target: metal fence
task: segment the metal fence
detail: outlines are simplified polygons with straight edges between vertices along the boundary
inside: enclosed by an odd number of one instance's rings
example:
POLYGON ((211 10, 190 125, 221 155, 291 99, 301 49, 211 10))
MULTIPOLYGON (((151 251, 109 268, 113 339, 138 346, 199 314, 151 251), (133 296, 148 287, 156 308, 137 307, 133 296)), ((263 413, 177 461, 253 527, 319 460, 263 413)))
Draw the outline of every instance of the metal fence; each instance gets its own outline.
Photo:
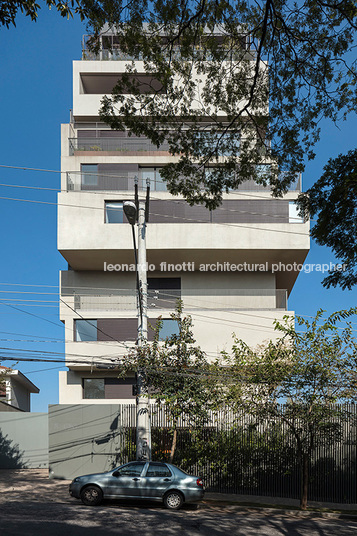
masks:
MULTIPOLYGON (((301 471, 295 441, 286 424, 273 419, 258 422, 251 416, 226 410, 218 413, 211 414, 209 420, 202 426, 196 426, 183 417, 177 422, 177 443, 173 463, 187 471, 202 477, 207 491, 299 499, 301 486, 301 471)), ((72 478, 81 474, 105 471, 134 459, 136 451, 135 443, 136 405, 105 405, 82 405, 60 405, 50 406, 49 417, 49 445, 50 475, 59 478, 72 478)), ((341 423, 341 434, 337 441, 328 440, 313 451, 310 462, 309 500, 352 504, 357 502, 356 463, 356 423, 357 414, 355 406, 348 406, 349 421, 341 423)), ((166 407, 153 404, 151 410, 152 460, 169 460, 173 431, 172 422, 166 407)))
MULTIPOLYGON (((212 415, 210 421, 204 427, 196 428, 182 420, 179 422, 174 463, 186 470, 202 476, 207 490, 228 493, 282 497, 299 499, 301 484, 301 471, 295 441, 286 424, 273 419, 262 422, 256 421, 252 416, 225 411, 212 415)), ((356 461, 356 450, 357 433, 356 424, 357 413, 355 406, 349 406, 350 421, 341 423, 341 436, 338 441, 327 441, 314 450, 311 457, 310 468, 309 500, 345 503, 357 503, 356 461)), ((172 435, 168 414, 164 407, 153 409, 152 427, 153 459, 168 459, 172 435)))

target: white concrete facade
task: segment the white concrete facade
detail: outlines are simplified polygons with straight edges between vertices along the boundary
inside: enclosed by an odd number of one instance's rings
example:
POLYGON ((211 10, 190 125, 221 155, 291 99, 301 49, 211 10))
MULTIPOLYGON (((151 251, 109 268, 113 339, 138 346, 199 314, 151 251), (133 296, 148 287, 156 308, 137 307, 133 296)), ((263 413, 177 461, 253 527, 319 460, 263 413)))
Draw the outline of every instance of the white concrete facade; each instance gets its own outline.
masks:
MULTIPOLYGON (((58 249, 69 264, 69 270, 61 273, 61 295, 60 316, 66 327, 66 360, 69 371, 60 373, 60 403, 93 403, 134 402, 128 385, 114 385, 117 377, 115 367, 136 344, 135 329, 137 314, 133 247, 131 229, 128 223, 109 223, 106 208, 113 202, 118 208, 121 202, 134 199, 133 179, 136 174, 142 187, 146 173, 157 174, 160 167, 175 159, 166 150, 158 150, 140 138, 119 136, 100 121, 98 114, 101 99, 110 85, 125 69, 125 61, 94 61, 74 61, 73 76, 73 109, 70 123, 62 126, 61 150, 62 190, 58 197, 58 249)), ((273 199, 267 189, 238 191, 225 195, 223 205, 211 214, 201 207, 195 213, 181 198, 172 196, 161 186, 152 185, 149 223, 147 229, 147 251, 149 286, 148 318, 154 323, 158 316, 169 319, 177 296, 183 300, 185 313, 192 315, 196 340, 211 359, 232 347, 232 333, 253 347, 276 337, 273 322, 288 313, 287 298, 298 275, 298 266, 303 263, 309 249, 309 224, 291 219, 291 205, 299 192, 291 191, 281 200, 273 199)), ((141 189, 139 195, 142 200, 145 192, 141 189)))

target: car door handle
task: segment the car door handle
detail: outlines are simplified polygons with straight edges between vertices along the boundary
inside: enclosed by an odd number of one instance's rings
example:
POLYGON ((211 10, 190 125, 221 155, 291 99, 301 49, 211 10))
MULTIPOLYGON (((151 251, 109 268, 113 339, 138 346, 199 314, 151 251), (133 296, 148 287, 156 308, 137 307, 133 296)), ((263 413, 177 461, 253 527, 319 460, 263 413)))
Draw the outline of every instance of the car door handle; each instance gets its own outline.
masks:
POLYGON ((141 479, 139 478, 134 478, 131 480, 135 481, 139 481, 141 479))
POLYGON ((171 479, 169 478, 165 478, 164 481, 167 482, 171 481, 171 479))

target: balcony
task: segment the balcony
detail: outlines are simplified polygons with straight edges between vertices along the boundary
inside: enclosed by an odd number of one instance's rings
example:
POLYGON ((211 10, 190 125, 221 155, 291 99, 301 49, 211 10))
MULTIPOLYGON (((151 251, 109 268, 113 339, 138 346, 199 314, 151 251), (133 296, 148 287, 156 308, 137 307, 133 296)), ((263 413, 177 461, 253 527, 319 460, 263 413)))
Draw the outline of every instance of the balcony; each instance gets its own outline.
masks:
MULTIPOLYGON (((100 49, 96 52, 91 50, 90 43, 92 36, 88 35, 84 35, 82 39, 82 60, 87 61, 144 61, 146 58, 139 49, 135 55, 123 51, 120 46, 121 42, 120 37, 109 28, 100 38, 100 49)), ((217 44, 220 41, 222 48, 222 54, 226 54, 226 61, 238 61, 242 60, 242 56, 246 59, 254 60, 256 56, 254 49, 250 45, 250 39, 245 30, 240 37, 239 44, 234 49, 230 50, 222 44, 224 39, 222 33, 216 33, 217 44)), ((182 60, 181 49, 179 45, 172 46, 168 44, 164 35, 162 33, 162 53, 166 55, 168 59, 182 60)), ((205 48, 196 46, 193 49, 196 61, 212 61, 212 54, 209 54, 205 48)), ((210 39, 213 36, 209 35, 210 39)), ((184 57, 185 61, 188 58, 184 57)))
POLYGON ((169 147, 167 143, 163 143, 159 149, 148 138, 141 136, 143 137, 130 136, 132 137, 110 137, 106 138, 94 137, 83 138, 85 137, 73 138, 69 138, 69 155, 72 156, 83 152, 85 153, 90 152, 113 153, 120 155, 133 155, 150 154, 158 156, 161 155, 168 155, 169 147))
MULTIPOLYGON (((287 311, 287 289, 213 289, 176 289, 148 290, 148 311, 174 310, 178 298, 182 300, 187 311, 200 310, 253 310, 262 309, 273 310, 278 309, 287 311)), ((103 312, 130 311, 133 315, 137 310, 137 295, 135 291, 128 289, 123 289, 107 294, 98 294, 73 292, 75 310, 83 312, 103 312)))
POLYGON ((138 186, 140 190, 146 190, 146 180, 150 178, 150 186, 152 191, 166 191, 166 185, 161 178, 159 174, 153 170, 151 173, 139 171, 121 171, 111 173, 95 172, 90 173, 82 172, 66 172, 66 191, 100 191, 107 192, 124 191, 128 190, 132 192, 134 191, 135 178, 138 177, 138 186))
MULTIPOLYGON (((139 189, 146 190, 146 179, 150 179, 150 186, 152 191, 167 191, 166 184, 161 177, 159 171, 160 168, 152 168, 150 174, 147 170, 143 172, 138 167, 138 171, 122 171, 107 173, 99 171, 90 173, 74 171, 66 173, 66 191, 111 191, 134 190, 134 181, 137 176, 139 180, 138 185, 139 189)), ((248 180, 240 185, 236 192, 270 192, 269 186, 264 186, 256 183, 252 180, 248 180)), ((290 192, 301 192, 301 175, 299 175, 294 183, 291 184, 288 190, 290 192)))

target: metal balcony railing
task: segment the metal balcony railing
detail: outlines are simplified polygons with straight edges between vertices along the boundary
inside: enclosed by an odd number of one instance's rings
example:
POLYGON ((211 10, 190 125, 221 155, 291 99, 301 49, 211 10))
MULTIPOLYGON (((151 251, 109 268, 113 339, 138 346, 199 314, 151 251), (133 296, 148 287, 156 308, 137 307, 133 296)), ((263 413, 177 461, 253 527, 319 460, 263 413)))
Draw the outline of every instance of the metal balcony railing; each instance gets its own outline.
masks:
POLYGON ((109 152, 124 153, 126 154, 140 152, 145 153, 162 151, 166 153, 169 149, 169 145, 165 141, 158 149, 148 138, 131 136, 123 138, 118 137, 108 138, 93 137, 87 138, 69 138, 69 153, 71 157, 77 152, 87 151, 96 152, 109 152))
MULTIPOLYGON (((250 192, 259 191, 270 191, 270 185, 265 186, 258 184, 253 180, 248 180, 239 185, 237 191, 252 191, 250 192)), ((302 178, 301 174, 298 174, 294 182, 289 186, 288 191, 300 192, 302 188, 302 178)))
MULTIPOLYGON (((186 310, 194 313, 195 310, 224 311, 259 309, 273 310, 278 309, 287 310, 287 291, 283 289, 213 289, 209 289, 190 289, 180 290, 176 289, 154 290, 148 290, 148 309, 152 311, 174 310, 178 299, 182 300, 186 310)), ((75 310, 88 311, 137 311, 137 295, 134 290, 124 289, 102 294, 70 292, 66 293, 64 288, 61 295, 73 295, 75 310)))
MULTIPOLYGON (((148 177, 147 173, 142 173, 139 169, 139 172, 129 172, 121 171, 117 173, 113 172, 109 173, 95 172, 66 172, 66 187, 67 191, 110 191, 133 190, 135 177, 137 176, 139 180, 139 189, 146 189, 146 180, 148 177)), ((248 180, 241 184, 235 191, 245 191, 249 192, 264 191, 270 192, 270 187, 257 184, 252 180, 248 180)), ((159 173, 156 173, 154 179, 150 176, 150 186, 153 191, 167 191, 166 183, 161 178, 159 173)), ((294 183, 289 187, 289 191, 301 192, 301 175, 299 175, 294 183)))
MULTIPOLYGON (((140 173, 120 171, 118 174, 112 173, 101 173, 67 172, 66 177, 66 185, 67 191, 121 191, 125 190, 134 191, 135 177, 137 176, 139 181, 138 184, 139 189, 146 190, 146 181, 147 175, 140 173)), ((155 176, 155 179, 150 179, 150 186, 152 191, 166 191, 166 185, 161 178, 155 176)))

